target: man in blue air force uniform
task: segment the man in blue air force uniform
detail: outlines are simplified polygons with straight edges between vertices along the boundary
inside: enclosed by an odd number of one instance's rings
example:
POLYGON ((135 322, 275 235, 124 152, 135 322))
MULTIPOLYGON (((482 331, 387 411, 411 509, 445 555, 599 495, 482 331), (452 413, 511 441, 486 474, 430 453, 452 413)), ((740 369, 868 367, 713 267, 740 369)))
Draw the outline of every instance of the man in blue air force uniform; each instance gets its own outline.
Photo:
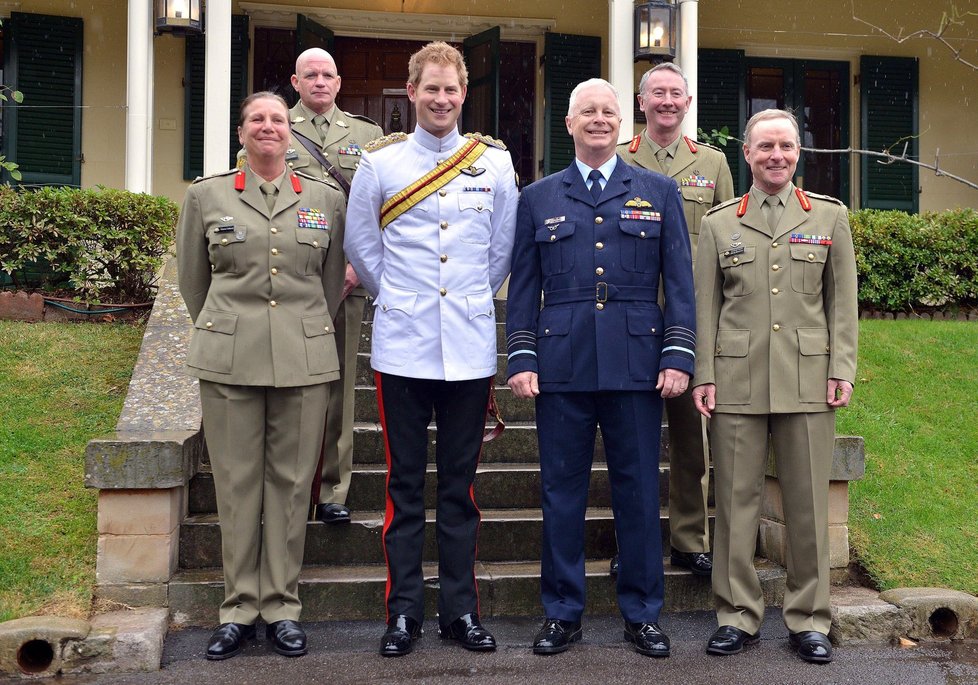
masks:
POLYGON ((627 165, 615 153, 621 117, 617 92, 608 82, 594 78, 578 85, 571 95, 566 125, 574 140, 576 160, 569 168, 528 186, 520 198, 507 316, 508 382, 517 397, 535 398, 541 466, 543 518, 542 597, 546 619, 532 647, 537 654, 560 653, 581 637, 581 618, 585 602, 584 522, 597 425, 602 426, 622 566, 617 583, 619 606, 625 622, 625 636, 642 655, 669 656, 669 640, 656 623, 663 603, 663 561, 659 526, 658 471, 662 400, 685 392, 694 367, 695 321, 690 245, 677 184, 662 175, 627 165), (664 313, 656 302, 661 275, 667 306, 664 313))

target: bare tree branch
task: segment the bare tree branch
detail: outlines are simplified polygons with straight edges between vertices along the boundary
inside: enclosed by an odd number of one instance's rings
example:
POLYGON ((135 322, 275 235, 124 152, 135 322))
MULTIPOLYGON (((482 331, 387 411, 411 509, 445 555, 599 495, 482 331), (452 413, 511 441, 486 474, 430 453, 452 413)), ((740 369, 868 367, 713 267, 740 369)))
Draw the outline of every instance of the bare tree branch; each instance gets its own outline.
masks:
POLYGON ((907 143, 904 143, 903 152, 899 155, 895 155, 889 151, 877 152, 849 147, 844 149, 827 149, 803 147, 801 149, 807 152, 833 154, 859 154, 879 158, 878 163, 886 165, 901 162, 910 164, 933 171, 936 176, 951 179, 961 183, 973 189, 978 190, 978 183, 966 179, 946 171, 940 168, 939 159, 940 150, 935 151, 935 164, 929 164, 915 160, 907 156, 907 143))

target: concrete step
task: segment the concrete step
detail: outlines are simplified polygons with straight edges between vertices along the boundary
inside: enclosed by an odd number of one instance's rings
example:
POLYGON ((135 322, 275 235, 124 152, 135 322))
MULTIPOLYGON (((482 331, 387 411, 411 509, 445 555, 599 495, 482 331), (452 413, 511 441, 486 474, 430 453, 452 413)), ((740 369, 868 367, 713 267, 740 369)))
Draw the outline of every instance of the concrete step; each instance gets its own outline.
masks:
MULTIPOLYGON (((476 500, 481 510, 497 509, 539 508, 541 495, 540 472, 536 465, 524 463, 488 463, 479 466, 475 484, 476 500)), ((386 466, 382 464, 355 465, 346 504, 354 511, 384 510, 385 505, 386 466)), ((200 472, 192 479, 189 490, 188 503, 189 513, 194 515, 217 512, 212 473, 200 472)), ((588 503, 593 507, 611 507, 611 502, 607 466, 602 461, 593 465, 588 503)), ((434 464, 428 464, 424 496, 425 508, 434 508, 436 504, 437 470, 434 464)), ((669 467, 664 465, 659 468, 659 499, 664 504, 668 501, 669 485, 669 467)), ((709 504, 713 505, 711 488, 709 504)))
MULTIPOLYGON (((353 511, 351 524, 327 525, 317 521, 307 522, 304 565, 333 565, 383 563, 382 533, 383 511, 353 511)), ((483 562, 538 560, 541 556, 542 514, 539 508, 527 509, 497 509, 483 510, 478 543, 478 559, 483 562)), ((220 531, 217 514, 202 514, 186 518, 180 527, 179 568, 186 569, 216 567, 221 565, 220 531)), ((585 525, 585 558, 609 558, 615 553, 616 545, 612 513, 609 508, 593 507, 587 510, 585 525)), ((426 512, 425 537, 423 555, 424 561, 434 561, 438 558, 435 531, 435 511, 429 508, 426 512)), ((662 549, 669 548, 668 511, 662 508, 660 515, 662 549)), ((711 537, 714 523, 712 513, 710 517, 711 537)))
MULTIPOLYGON (((383 564, 348 566, 305 566, 301 572, 299 594, 303 604, 302 621, 346 620, 376 620, 378 624, 378 640, 384 619, 384 596, 387 577, 383 564)), ((475 566, 480 595, 480 612, 483 618, 506 616, 519 617, 541 617, 539 562, 492 563, 481 562, 475 566)), ((170 579, 168 601, 174 623, 189 626, 211 626, 217 623, 217 611, 225 592, 220 568, 180 570, 170 579)), ((713 601, 709 579, 695 577, 686 570, 671 567, 665 558, 665 612, 712 610, 713 601)), ((614 579, 608 575, 608 558, 586 561, 587 615, 618 615, 614 579)), ((783 601, 785 570, 765 559, 756 558, 755 563, 767 606, 780 606, 783 601)), ((426 617, 433 618, 437 615, 437 565, 424 564, 426 617)))

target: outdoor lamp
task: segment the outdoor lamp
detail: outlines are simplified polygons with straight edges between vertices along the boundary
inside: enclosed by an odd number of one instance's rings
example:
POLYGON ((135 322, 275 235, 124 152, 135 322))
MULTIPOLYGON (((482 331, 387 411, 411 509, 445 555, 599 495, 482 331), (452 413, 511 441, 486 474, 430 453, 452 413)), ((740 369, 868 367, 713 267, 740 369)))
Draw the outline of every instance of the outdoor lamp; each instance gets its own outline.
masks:
POLYGON ((155 27, 156 33, 170 32, 178 34, 201 33, 202 29, 200 7, 200 0, 155 0, 155 27))
POLYGON ((653 61, 662 61, 673 58, 676 53, 675 25, 676 5, 669 0, 650 0, 636 5, 634 9, 634 60, 647 59, 653 61))

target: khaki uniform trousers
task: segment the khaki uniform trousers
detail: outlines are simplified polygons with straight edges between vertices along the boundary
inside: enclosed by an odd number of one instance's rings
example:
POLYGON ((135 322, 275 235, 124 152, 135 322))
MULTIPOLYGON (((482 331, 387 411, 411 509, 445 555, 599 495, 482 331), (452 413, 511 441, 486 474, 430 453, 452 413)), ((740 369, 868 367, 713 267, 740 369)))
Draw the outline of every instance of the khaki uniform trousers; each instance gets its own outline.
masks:
POLYGON ((681 552, 708 552, 710 548, 708 517, 709 453, 704 444, 703 418, 693 405, 691 388, 678 397, 665 400, 669 439, 668 454, 670 467, 669 476, 669 525, 671 546, 681 552))
POLYGON ((764 604, 761 586, 753 564, 766 466, 768 462, 769 448, 773 448, 781 490, 788 539, 787 552, 787 581, 783 606, 784 621, 790 632, 817 631, 827 635, 831 622, 829 596, 828 489, 834 446, 835 412, 744 414, 714 413, 710 425, 715 474, 716 520, 712 582, 719 626, 730 625, 752 634, 757 633, 763 620, 764 604))
POLYGON ((366 290, 359 285, 340 304, 334 321, 335 337, 340 366, 340 379, 330 383, 330 396, 325 419, 325 431, 322 449, 322 460, 319 502, 345 504, 348 494, 353 466, 353 431, 355 408, 355 390, 357 370, 357 358, 360 342, 361 327, 366 303, 366 290))
POLYGON ((323 433, 323 418, 329 397, 329 383, 285 388, 229 385, 200 380, 204 432, 214 479, 222 538, 222 553, 226 596, 220 608, 220 623, 253 624, 259 616, 269 623, 285 619, 298 620, 301 609, 298 593, 298 578, 304 551, 309 491, 317 464, 323 433))

